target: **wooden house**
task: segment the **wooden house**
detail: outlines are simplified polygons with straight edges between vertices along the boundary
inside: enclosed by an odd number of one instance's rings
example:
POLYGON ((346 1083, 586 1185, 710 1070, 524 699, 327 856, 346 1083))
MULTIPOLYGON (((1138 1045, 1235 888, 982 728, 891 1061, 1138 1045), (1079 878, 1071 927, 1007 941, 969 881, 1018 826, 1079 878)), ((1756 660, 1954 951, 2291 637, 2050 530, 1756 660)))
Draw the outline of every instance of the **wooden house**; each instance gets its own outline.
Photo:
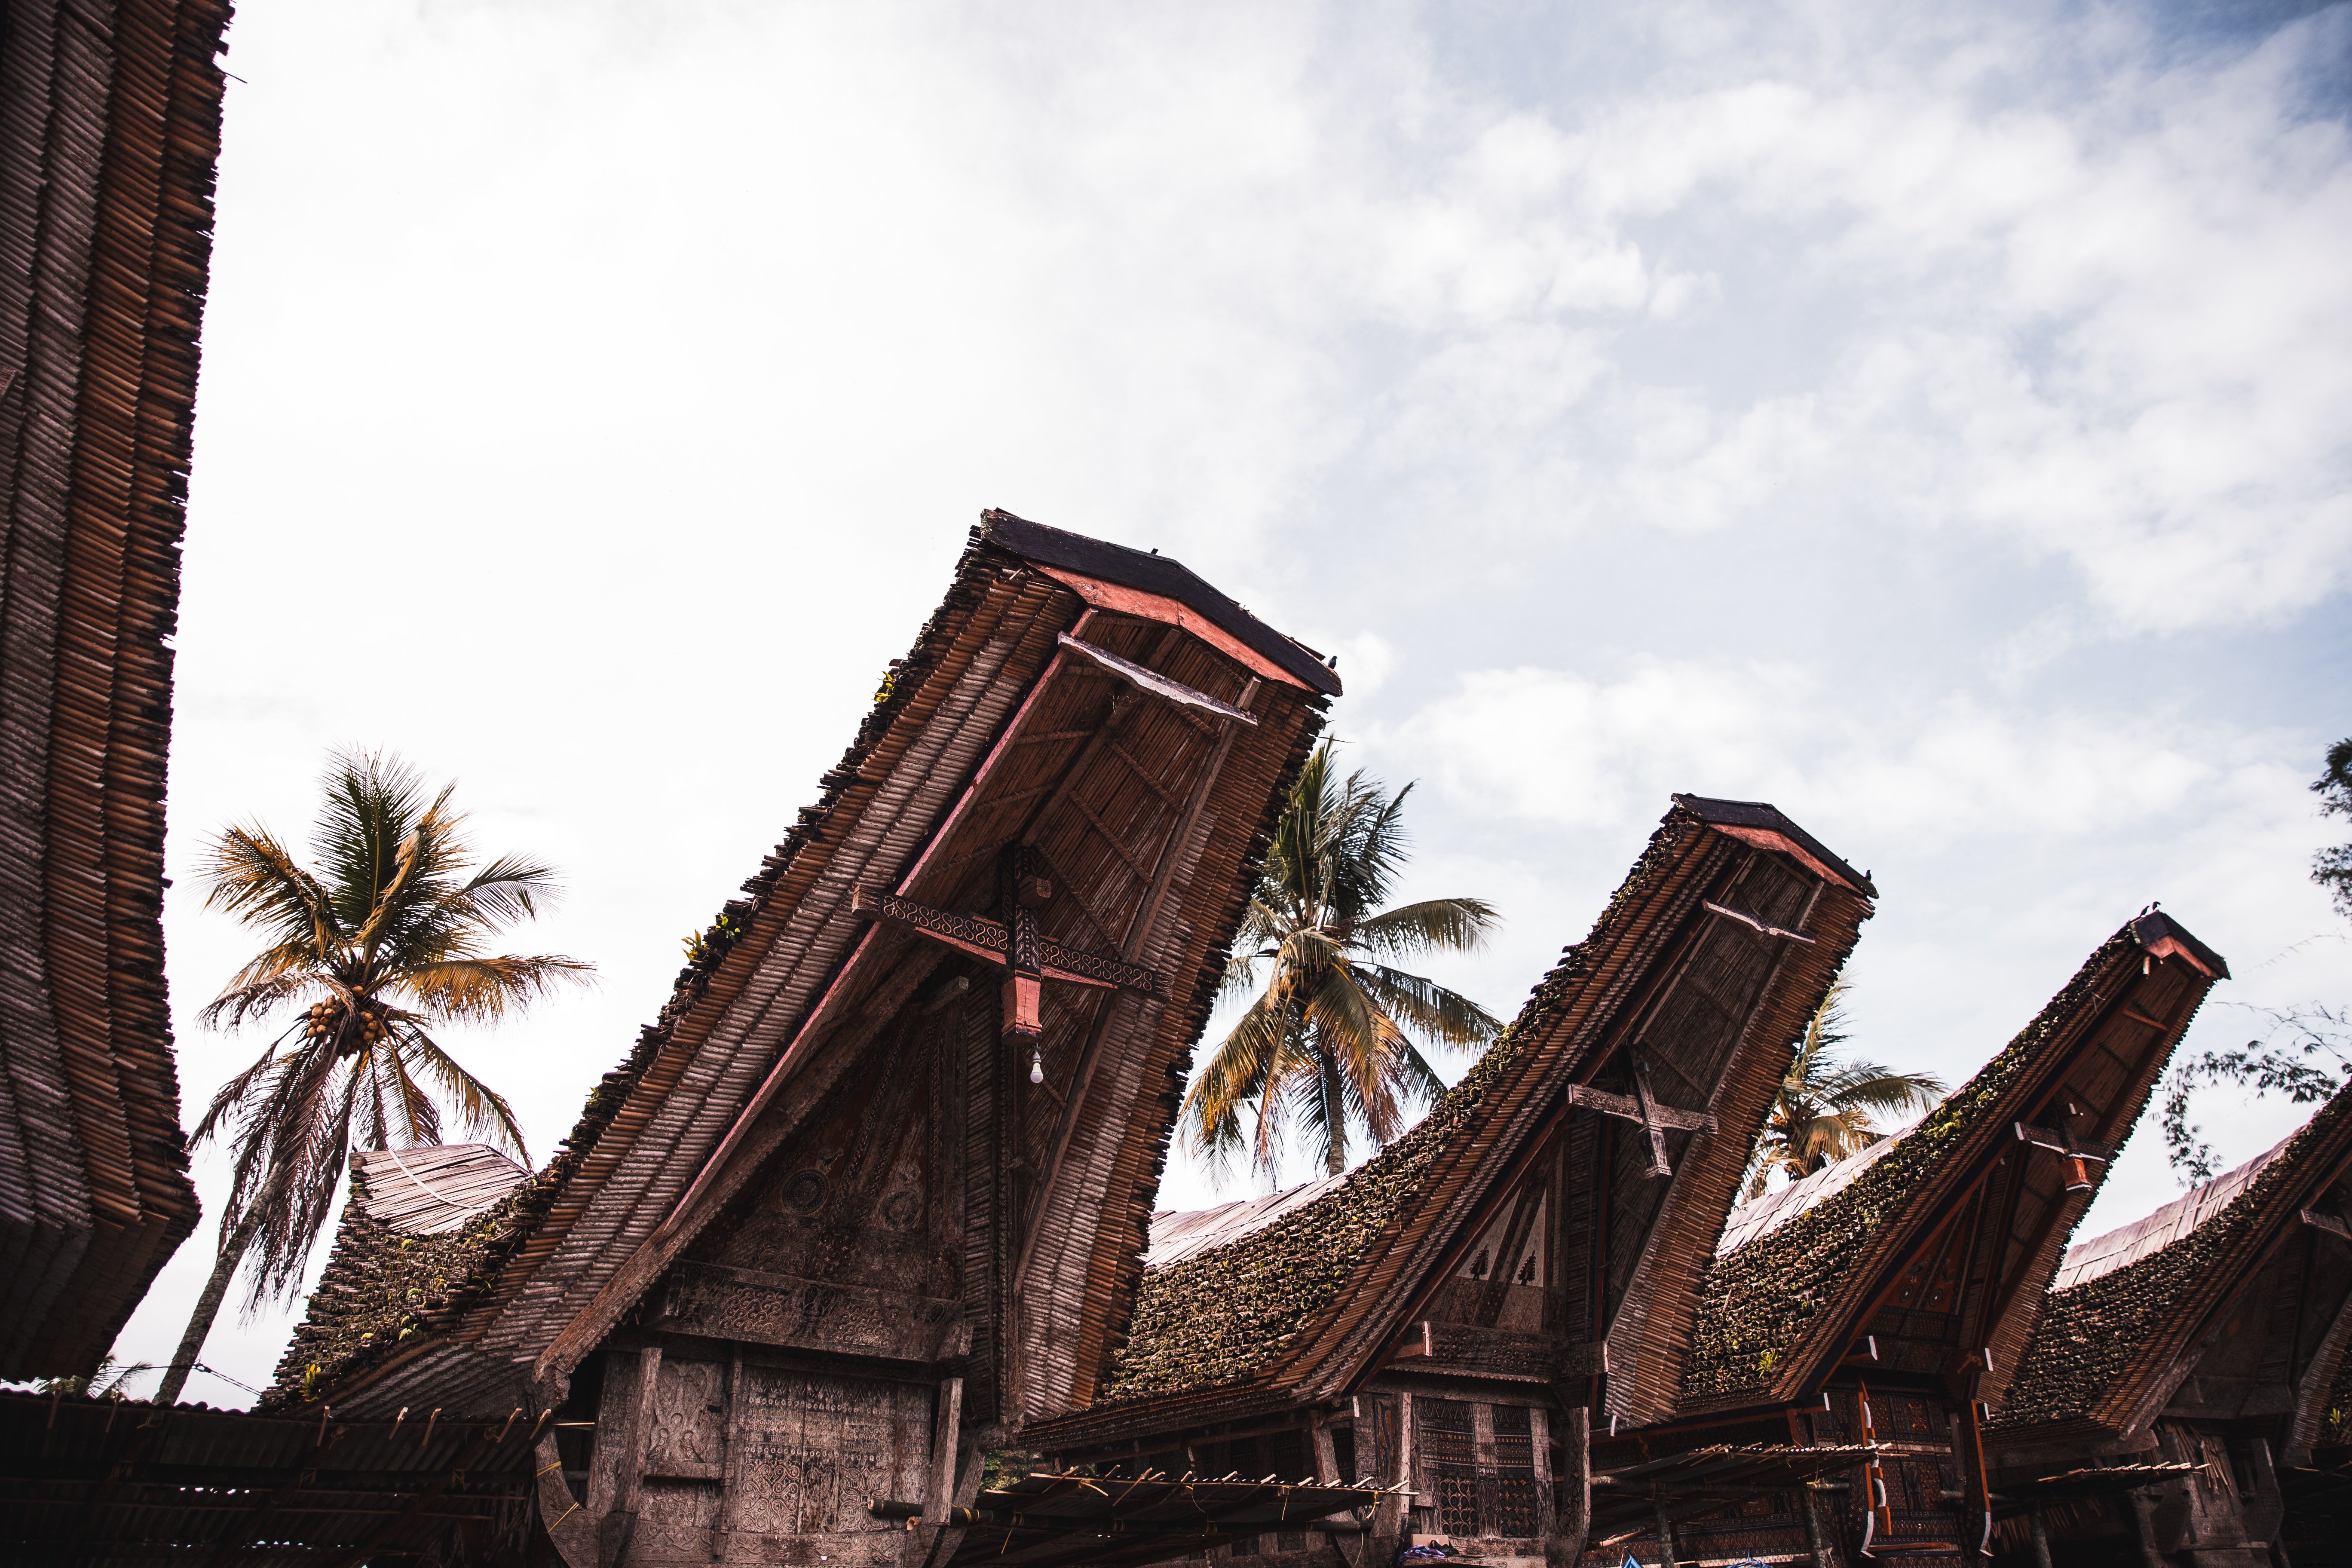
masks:
POLYGON ((2149 911, 2108 938, 2022 1033, 1916 1127, 1733 1213, 1703 1285, 1700 1326, 1673 1400, 1593 1438, 1596 1498, 1610 1500, 1590 1561, 1674 1563, 1741 1558, 1917 1565, 1985 1556, 1994 1526, 1982 1445, 1988 1419, 2003 1410, 2064 1244, 2208 988, 2227 973, 2222 961, 2166 915, 2149 911))
MULTIPOLYGON (((946 1506, 971 1504, 986 1449, 1015 1444, 1031 1421, 1087 1403, 1127 1323, 1157 1184, 1189 1064, 1274 823, 1339 682, 1328 666, 1172 561, 988 512, 912 652, 882 675, 873 710, 814 806, 705 935, 660 1020, 597 1089, 559 1156, 465 1231, 463 1247, 365 1299, 315 1308, 289 1351, 271 1407, 322 1402, 359 1420, 429 1411, 471 1419, 562 1406, 542 1438, 540 1514, 568 1563, 774 1561, 871 1564, 955 1550, 946 1506), (867 1509, 877 1498, 925 1510, 915 1528, 867 1509)), ((337 1250, 378 1244, 347 1226, 337 1250)))
MULTIPOLYGON (((1027 1440, 1060 1460, 1139 1473, 1370 1478, 1392 1487, 1347 1555, 1382 1567, 1414 1539, 1461 1542, 1481 1561, 1573 1561, 1584 1530, 1587 1421, 1634 1420, 1672 1406, 1694 1331, 1698 1284, 1797 1038, 1872 912, 1872 884, 1770 805, 1680 795, 1586 940, 1568 949, 1504 1036, 1414 1129, 1356 1171, 1267 1200, 1160 1220, 1132 1333, 1088 1409, 1031 1426, 1027 1440)), ((1236 1558, 1268 1563, 1302 1551, 1336 1562, 1310 1525, 1232 1548, 1236 1558)))
POLYGON ((2018 1515, 2001 1526, 2004 1560, 2017 1563, 2270 1568, 2275 1549, 2297 1568, 2352 1563, 2352 1536, 2342 1529, 2347 1434, 2345 1381, 2352 1336, 2352 1089, 2344 1090, 2280 1145, 2137 1221, 2070 1249, 2007 1396, 1985 1434, 1993 1488, 2018 1515))
POLYGON ((90 1373, 199 1214, 183 1138, 161 934, 166 749, 171 721, 173 633, 218 142, 227 0, 10 0, 0 32, 0 1379, 90 1373))

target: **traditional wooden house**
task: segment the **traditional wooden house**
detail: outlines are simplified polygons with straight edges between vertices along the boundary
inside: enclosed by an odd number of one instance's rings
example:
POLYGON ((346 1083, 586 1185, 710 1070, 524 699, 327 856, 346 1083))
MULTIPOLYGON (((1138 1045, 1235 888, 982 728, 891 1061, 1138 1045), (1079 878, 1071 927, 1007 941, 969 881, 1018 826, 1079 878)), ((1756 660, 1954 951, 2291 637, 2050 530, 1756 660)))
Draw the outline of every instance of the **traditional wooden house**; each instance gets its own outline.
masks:
POLYGON ((2352 1089, 2346 1089, 2277 1147, 2136 1222, 2070 1249, 2007 1395, 1985 1435, 1993 1488, 2019 1515, 2001 1526, 2005 1559, 2023 1563, 2270 1568, 2274 1546, 2297 1568, 2352 1563, 2352 1543, 2334 1517, 2347 1438, 2341 1387, 2352 1338, 2352 1089), (2292 1516, 2283 1476, 2324 1507, 2316 1519, 2292 1516))
POLYGON ((2150 911, 2111 936, 2021 1034, 1916 1127, 1734 1213, 1705 1279, 1698 1330, 1675 1393, 1594 1439, 1595 1489, 1615 1510, 1590 1561, 1701 1562, 1757 1556, 1825 1565, 1867 1554, 1885 1564, 1921 1564, 1988 1552, 1994 1521, 1981 1446, 1988 1413, 2003 1409, 2064 1244, 2208 988, 2227 973, 2221 960, 2164 914, 2150 911), (1798 1482, 1803 1471, 1843 1479, 1798 1482))
MULTIPOLYGON (((972 1501, 984 1449, 1014 1442, 1034 1418, 1087 1403, 1125 1329, 1160 1173, 1190 1060, 1283 797, 1340 685, 1329 668, 1172 561, 988 512, 912 653, 884 673, 872 713, 813 807, 704 937, 661 1019, 598 1088, 558 1158, 463 1232, 463 1247, 366 1296, 317 1305, 289 1350, 272 1406, 319 1401, 360 1419, 439 1409, 447 1419, 563 1406, 543 1439, 542 1520, 567 1563, 885 1562, 955 1547, 945 1505, 972 1501), (927 1510, 915 1530, 867 1510, 873 1498, 927 1510)), ((375 1244, 347 1227, 337 1251, 375 1244)))
MULTIPOLYGON (((1587 1420, 1623 1421, 1672 1405, 1694 1331, 1697 1286, 1802 1026, 1846 958, 1875 897, 1871 883, 1770 805, 1681 795, 1586 940, 1541 982, 1507 1033, 1413 1130, 1355 1172, 1254 1203, 1160 1219, 1133 1332, 1087 1409, 1030 1426, 1029 1441, 1059 1459, 1140 1472, 1373 1478, 1402 1489, 1382 1500, 1349 1557, 1383 1567, 1413 1539, 1473 1542, 1478 1560, 1572 1561, 1584 1532, 1587 1420)), ((1331 1552, 1305 1523, 1233 1550, 1263 1562, 1299 1550, 1331 1552)))
POLYGON ((223 85, 217 55, 230 11, 226 0, 10 0, 0 33, 0 1379, 89 1373, 198 1215, 180 1122, 160 924, 173 623, 223 85))

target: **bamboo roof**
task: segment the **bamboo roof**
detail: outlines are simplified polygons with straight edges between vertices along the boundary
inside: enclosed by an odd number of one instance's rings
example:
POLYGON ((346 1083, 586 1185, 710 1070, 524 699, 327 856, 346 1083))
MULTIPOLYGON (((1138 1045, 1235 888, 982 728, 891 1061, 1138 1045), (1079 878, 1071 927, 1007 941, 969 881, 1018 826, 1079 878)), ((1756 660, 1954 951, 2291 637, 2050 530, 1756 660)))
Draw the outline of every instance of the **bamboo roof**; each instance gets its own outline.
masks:
MULTIPOLYGON (((2004 1407, 1996 1414, 1994 1434, 2006 1447, 2079 1435, 2135 1432, 2155 1417, 2233 1301, 2259 1310, 2291 1296, 2295 1309, 2316 1305, 2325 1329, 2330 1305, 2307 1280, 2284 1281, 2246 1303, 2248 1288, 2290 1241, 2307 1237, 2315 1248, 2343 1248, 2342 1232, 2323 1235, 2305 1216, 2344 1226, 2337 1185, 2352 1170, 2352 1088, 2346 1088, 2282 1144, 2146 1217, 2073 1249, 2066 1285, 2051 1292, 2004 1407)), ((2277 1384, 2257 1397, 2267 1413, 2308 1389, 2288 1447, 2308 1453, 2346 1359, 2346 1331, 2340 1326, 2332 1333, 2310 1330, 2286 1335, 2306 1357, 2304 1364, 2272 1366, 2264 1358, 2264 1382, 2277 1384)))
POLYGON ((0 39, 0 519, 6 530, 0 587, 0 796, 11 805, 0 826, 0 1379, 90 1371, 198 1215, 181 1130, 160 924, 173 631, 202 310, 206 289, 223 74, 215 61, 230 11, 226 0, 15 0, 0 39))
MULTIPOLYGON (((314 1344, 291 1348, 271 1403, 302 1399, 298 1373, 357 1413, 420 1402, 486 1411, 565 1377, 691 1246, 942 964, 966 962, 869 914, 882 895, 950 911, 984 908, 999 847, 1019 838, 1054 867, 1044 937, 1070 950, 1119 951, 1165 982, 1155 994, 1092 992, 1048 1005, 1040 1050, 1057 1093, 1024 1100, 1022 1213, 976 1218, 974 1234, 1006 1235, 1023 1300, 1020 1354, 1005 1352, 1007 1418, 1088 1398, 1108 1342, 1123 1331, 1181 1084, 1284 793, 1311 745, 1339 679, 1318 657, 1274 631, 1171 561, 990 511, 909 655, 885 672, 871 712, 809 809, 705 935, 661 1016, 590 1095, 581 1121, 551 1163, 471 1226, 487 1230, 480 1260, 360 1345, 335 1336, 313 1302, 314 1344)), ((975 1370, 974 1401, 985 1409, 992 1383, 975 1370)))
POLYGON ((1704 1041, 1707 1060, 1683 1062, 1715 1119, 1716 1131, 1679 1132, 1672 1182, 1622 1182, 1632 1241, 1612 1260, 1609 1335, 1625 1398, 1667 1399, 1691 1324, 1696 1286, 1800 1026, 1852 948, 1875 892, 1868 882, 1769 805, 1681 795, 1585 941, 1570 947, 1503 1036, 1413 1129, 1353 1172, 1298 1202, 1193 1223, 1221 1244, 1192 1249, 1171 1225, 1165 1264, 1148 1272, 1131 1334, 1095 1408, 1034 1428, 1032 1441, 1055 1452, 1338 1396, 1382 1365, 1402 1327, 1456 1267, 1538 1151, 1562 1131, 1580 1089, 1618 1064, 1626 1038, 1637 1034, 1665 1072, 1685 1041, 1704 1041), (1783 870, 1797 933, 1767 930, 1717 902, 1760 858, 1783 870), (1756 981, 1723 985, 1724 962, 1754 948, 1756 981))
POLYGON ((2087 1187, 2071 1191, 2064 1160, 2024 1140, 2030 1130, 2063 1129, 2088 1147, 2118 1145, 2137 1121, 2157 1078, 2210 985, 2228 972, 2221 960, 2166 915, 2151 911, 2126 924, 2098 948, 2028 1027, 1914 1129, 1767 1203, 1766 1212, 1727 1227, 1746 1238, 1714 1259, 1706 1282, 1700 1331, 1684 1380, 1682 1409, 1696 1414, 1805 1399, 1852 1350, 1898 1328, 1937 1364, 1916 1369, 1943 1374, 1956 1354, 1991 1358, 1979 1389, 1995 1406, 2016 1369, 2067 1237, 2105 1173, 2104 1162, 2090 1163, 2087 1187))

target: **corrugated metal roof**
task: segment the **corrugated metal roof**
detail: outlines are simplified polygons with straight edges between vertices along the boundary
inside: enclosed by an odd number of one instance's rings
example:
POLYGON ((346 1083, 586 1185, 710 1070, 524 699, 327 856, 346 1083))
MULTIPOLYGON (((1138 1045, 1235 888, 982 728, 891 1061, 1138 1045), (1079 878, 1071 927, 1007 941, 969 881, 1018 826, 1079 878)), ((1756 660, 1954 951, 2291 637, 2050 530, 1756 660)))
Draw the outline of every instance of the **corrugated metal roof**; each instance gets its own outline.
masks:
POLYGON ((1717 1256, 1722 1257, 1801 1216, 1840 1191, 1901 1142, 1900 1133, 1876 1142, 1867 1149, 1732 1211, 1717 1248, 1717 1256))
POLYGON ((2261 1155, 2217 1177, 2137 1221, 2072 1247, 2053 1279, 2052 1289, 2059 1291, 2126 1267, 2187 1236, 2227 1207, 2292 1141, 2292 1135, 2261 1155))
POLYGON ((489 1144, 469 1143, 354 1152, 351 1162, 355 1179, 353 1200, 373 1218, 390 1228, 412 1235, 447 1233, 502 1200, 529 1173, 489 1144))
POLYGON ((1242 1200, 1198 1211, 1159 1211, 1152 1215, 1150 1244, 1145 1261, 1146 1269, 1164 1268, 1252 1233, 1294 1209, 1312 1202, 1346 1181, 1345 1172, 1251 1200, 1242 1200))

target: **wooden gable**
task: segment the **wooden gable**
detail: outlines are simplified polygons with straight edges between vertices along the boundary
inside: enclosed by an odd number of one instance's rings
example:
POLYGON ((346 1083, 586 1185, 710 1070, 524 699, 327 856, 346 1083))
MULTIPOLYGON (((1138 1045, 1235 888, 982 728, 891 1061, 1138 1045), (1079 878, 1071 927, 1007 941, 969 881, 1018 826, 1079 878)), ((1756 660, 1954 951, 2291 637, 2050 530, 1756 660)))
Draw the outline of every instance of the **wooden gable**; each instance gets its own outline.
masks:
POLYGON ((1173 563, 990 513, 912 656, 893 667, 869 720, 813 811, 708 934, 662 1021, 597 1091, 564 1152, 512 1201, 514 1222, 448 1298, 312 1382, 352 1413, 429 1403, 448 1411, 563 1401, 593 1439, 584 1497, 550 1480, 541 1510, 568 1561, 593 1560, 621 1531, 644 1558, 762 1555, 790 1537, 838 1562, 897 1553, 903 1531, 863 1513, 864 1497, 953 1489, 981 1441, 1009 1441, 1030 1418, 1085 1401, 1125 1313, 1182 1081, 1283 795, 1311 743, 1336 676, 1173 563))
POLYGON ((1578 1532, 1581 1487, 1554 1476, 1555 1455, 1580 1463, 1584 1411, 1670 1401, 1691 1329, 1696 1283, 1801 1025, 1848 954, 1871 908, 1871 885, 1769 805, 1681 796, 1591 934, 1542 984, 1507 1033, 1416 1128, 1360 1168, 1292 1202, 1255 1205, 1215 1223, 1170 1216, 1160 1265, 1148 1274, 1133 1335, 1094 1408, 1031 1427, 1030 1441, 1062 1457, 1210 1473, 1250 1464, 1371 1475, 1404 1489, 1375 1527, 1375 1552, 1418 1530, 1561 1542, 1578 1532))
POLYGON ((1621 1531, 1612 1551, 1675 1530, 1693 1554, 1840 1549, 1895 1562, 1984 1550, 1993 1524, 1981 1439, 1986 1414, 2002 1407, 2065 1241, 2201 1000, 2227 966, 2175 922, 2154 911, 2132 921, 2100 947, 2021 1035, 1916 1128, 1734 1214, 1703 1289, 1699 1333, 1673 1417, 1596 1441, 1594 1467, 1622 1484, 1659 1487, 1659 1523, 1621 1531), (1667 1504, 1669 1476, 1638 1482, 1661 1458, 1724 1444, 1779 1444, 1829 1455, 1878 1444, 1834 1509, 1818 1492, 1793 1489, 1734 1508, 1694 1489, 1667 1504))
POLYGON ((2011 1534, 2041 1533, 2059 1552, 2144 1535, 2161 1552, 2262 1553, 2278 1538, 2298 1563, 2329 1542, 2327 1528, 2298 1521, 2281 1478, 2320 1477, 2352 1442, 2342 1398, 2352 1352, 2352 1089, 2345 1089, 2282 1144, 2133 1224, 2071 1248, 2006 1400, 1986 1434, 1997 1489, 2033 1507, 2011 1534))

